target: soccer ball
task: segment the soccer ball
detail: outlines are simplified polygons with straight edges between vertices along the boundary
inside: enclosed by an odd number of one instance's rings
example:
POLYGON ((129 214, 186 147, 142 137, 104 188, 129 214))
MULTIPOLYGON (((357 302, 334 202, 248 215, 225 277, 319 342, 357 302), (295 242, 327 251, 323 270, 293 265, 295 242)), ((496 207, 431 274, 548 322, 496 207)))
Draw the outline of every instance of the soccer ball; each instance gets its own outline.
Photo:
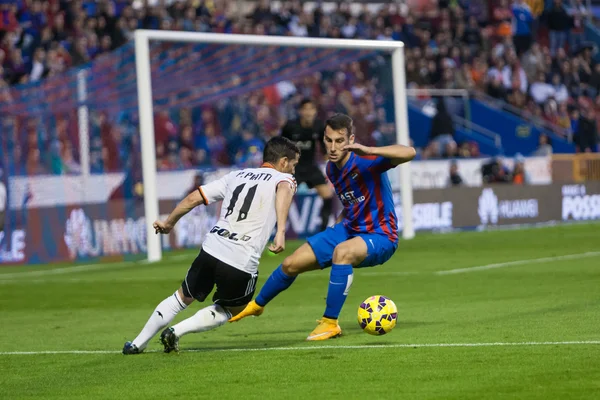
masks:
POLYGON ((391 331, 395 326, 397 322, 397 308, 394 302, 385 296, 377 295, 368 298, 361 304, 358 310, 358 322, 361 328, 366 332, 373 335, 383 335, 391 331))

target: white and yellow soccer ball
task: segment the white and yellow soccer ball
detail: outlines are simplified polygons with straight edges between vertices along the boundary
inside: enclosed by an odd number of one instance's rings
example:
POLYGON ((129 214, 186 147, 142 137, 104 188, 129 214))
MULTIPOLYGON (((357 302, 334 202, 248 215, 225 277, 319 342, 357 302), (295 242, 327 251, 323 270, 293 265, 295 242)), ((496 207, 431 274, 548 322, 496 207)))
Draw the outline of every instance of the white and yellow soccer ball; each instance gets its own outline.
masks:
POLYGON ((373 335, 383 335, 390 332, 396 325, 397 321, 397 308, 394 302, 385 296, 379 295, 368 297, 364 302, 362 302, 358 309, 358 322, 361 328, 366 332, 373 335))

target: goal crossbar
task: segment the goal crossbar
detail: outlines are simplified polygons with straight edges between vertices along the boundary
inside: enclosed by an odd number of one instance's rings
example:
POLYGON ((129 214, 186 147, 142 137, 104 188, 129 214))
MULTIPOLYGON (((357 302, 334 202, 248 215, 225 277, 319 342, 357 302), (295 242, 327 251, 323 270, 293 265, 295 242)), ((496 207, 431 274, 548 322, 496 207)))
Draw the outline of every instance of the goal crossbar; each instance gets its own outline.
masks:
POLYGON ((152 30, 135 30, 135 40, 153 40, 167 42, 179 42, 208 43, 238 45, 265 46, 296 47, 321 48, 392 51, 403 48, 404 42, 394 41, 361 40, 347 39, 312 38, 298 37, 257 35, 229 34, 208 33, 200 32, 187 32, 152 30))
MULTIPOLYGON (((161 239, 154 232, 153 221, 159 218, 159 212, 157 190, 155 144, 150 56, 149 41, 223 44, 224 45, 234 45, 317 48, 384 51, 392 54, 392 69, 396 134, 397 144, 409 145, 404 48, 404 43, 396 41, 385 41, 295 37, 209 33, 150 30, 136 30, 134 35, 140 134, 144 191, 144 208, 146 220, 148 262, 160 261, 162 257, 161 239)), ((410 239, 414 237, 414 230, 412 220, 412 186, 410 182, 410 164, 402 164, 399 169, 401 190, 403 225, 403 239, 410 239)))

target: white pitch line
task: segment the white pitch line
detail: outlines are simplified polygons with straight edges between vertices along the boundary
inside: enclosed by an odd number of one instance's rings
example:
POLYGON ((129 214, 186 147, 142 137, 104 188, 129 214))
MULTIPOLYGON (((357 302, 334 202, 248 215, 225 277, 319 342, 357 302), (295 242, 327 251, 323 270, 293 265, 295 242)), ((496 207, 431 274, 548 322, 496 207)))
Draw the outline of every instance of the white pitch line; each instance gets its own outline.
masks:
POLYGON ((0 274, 0 280, 20 278, 25 278, 41 276, 65 274, 90 271, 101 269, 108 269, 116 267, 129 267, 137 264, 135 262, 130 262, 105 263, 93 264, 87 264, 68 267, 35 271, 28 271, 17 273, 0 274))
POLYGON ((465 273, 508 267, 521 265, 552 262, 558 261, 579 259, 600 256, 600 252, 586 252, 584 253, 580 253, 567 255, 547 257, 532 259, 511 261, 509 262, 496 263, 479 266, 439 271, 434 273, 438 275, 445 275, 465 273))
MULTIPOLYGON (((329 346, 324 345, 318 346, 286 347, 256 348, 241 348, 219 349, 214 350, 208 349, 197 349, 181 350, 186 353, 205 352, 252 352, 285 351, 320 350, 335 349, 379 349, 402 348, 436 348, 487 347, 522 346, 547 346, 556 345, 560 346, 573 345, 600 345, 600 340, 589 340, 587 341, 559 341, 537 342, 500 342, 478 343, 432 343, 410 344, 374 345, 351 345, 329 346)), ((120 354, 122 351, 112 350, 68 350, 62 351, 59 350, 55 351, 32 351, 0 352, 0 355, 73 355, 120 354)), ((151 350, 146 353, 159 353, 159 350, 151 350)))
MULTIPOLYGON (((127 262, 88 264, 54 269, 36 271, 29 271, 14 273, 0 274, 0 284, 7 283, 15 283, 14 279, 48 276, 90 271, 125 267, 123 268, 142 265, 144 261, 129 261, 127 262)), ((560 256, 546 257, 534 259, 518 260, 457 269, 436 271, 432 274, 441 275, 448 275, 473 272, 514 266, 586 258, 600 256, 600 252, 587 252, 560 256)), ((387 275, 392 276, 408 276, 424 274, 429 274, 432 272, 422 271, 400 271, 376 270, 374 271, 365 271, 360 273, 369 276, 383 276, 387 275)), ((179 259, 188 258, 188 255, 174 255, 168 259, 179 259)), ((322 274, 305 274, 302 279, 313 277, 320 277, 322 274)), ((34 283, 43 283, 43 280, 39 280, 34 283)))
MULTIPOLYGON (((87 278, 71 278, 60 276, 49 276, 38 278, 34 277, 26 280, 20 279, 0 279, 0 286, 9 285, 21 285, 25 284, 29 285, 40 284, 55 283, 68 284, 110 282, 114 282, 115 279, 91 277, 87 278)), ((130 277, 118 278, 118 283, 133 282, 137 283, 146 282, 156 282, 181 281, 182 278, 174 277, 130 277)), ((425 273, 421 272, 397 271, 371 271, 373 272, 361 273, 361 275, 372 276, 406 276, 421 275, 425 273)), ((325 280, 329 279, 329 272, 326 273, 304 274, 301 280, 312 279, 320 279, 325 280)), ((264 274, 262 278, 267 278, 269 274, 264 274)))
MULTIPOLYGON (((92 283, 108 283, 115 282, 115 279, 101 278, 75 278, 53 277, 48 277, 44 278, 39 278, 23 280, 9 280, 11 279, 4 280, 0 279, 0 286, 11 285, 23 285, 46 284, 50 283, 67 284, 92 283)), ((151 282, 175 282, 180 283, 182 278, 176 277, 145 277, 141 278, 129 277, 124 278, 120 278, 116 281, 120 283, 132 282, 136 283, 151 282)))
MULTIPOLYGON (((133 261, 111 262, 88 264, 78 265, 60 268, 40 270, 38 271, 28 271, 13 273, 0 274, 0 282, 3 280, 10 280, 22 278, 57 275, 91 271, 115 268, 124 268, 150 264, 145 260, 140 260, 138 261, 133 261)), ((164 261, 179 260, 187 258, 191 260, 196 256, 192 256, 183 254, 177 254, 175 255, 164 257, 164 261)))

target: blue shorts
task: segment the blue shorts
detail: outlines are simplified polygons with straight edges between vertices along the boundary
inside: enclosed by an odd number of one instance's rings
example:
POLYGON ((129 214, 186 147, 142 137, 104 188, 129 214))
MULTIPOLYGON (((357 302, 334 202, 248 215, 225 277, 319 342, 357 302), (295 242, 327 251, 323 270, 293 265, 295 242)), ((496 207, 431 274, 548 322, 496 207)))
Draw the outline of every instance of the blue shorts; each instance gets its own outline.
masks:
POLYGON ((311 246, 313 251, 320 266, 324 268, 331 266, 334 249, 339 244, 355 237, 360 237, 365 241, 368 251, 367 257, 363 261, 358 267, 368 267, 382 264, 389 260, 397 249, 397 243, 392 242, 386 236, 379 234, 359 234, 348 232, 343 223, 339 223, 307 239, 308 244, 311 246))

